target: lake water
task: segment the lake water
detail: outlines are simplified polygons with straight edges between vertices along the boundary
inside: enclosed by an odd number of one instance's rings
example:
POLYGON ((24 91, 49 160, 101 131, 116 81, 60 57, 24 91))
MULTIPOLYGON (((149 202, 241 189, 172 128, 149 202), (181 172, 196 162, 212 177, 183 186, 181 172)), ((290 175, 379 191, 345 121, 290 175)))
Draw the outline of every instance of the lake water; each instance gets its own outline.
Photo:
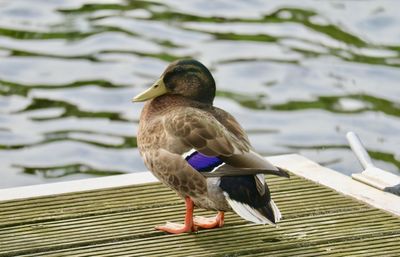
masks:
POLYGON ((345 133, 351 129, 359 134, 377 166, 399 174, 400 154, 400 1, 230 1, 226 0, 208 1, 193 0, 189 1, 168 0, 158 1, 82 0, 8 0, 0 3, 0 188, 53 182, 140 171, 145 170, 136 147, 136 136, 141 105, 131 103, 130 99, 157 79, 169 62, 179 58, 191 57, 199 60, 210 68, 216 79, 218 90, 216 105, 230 111, 245 128, 255 149, 263 155, 299 153, 326 166, 347 174, 362 170, 345 141, 345 133))

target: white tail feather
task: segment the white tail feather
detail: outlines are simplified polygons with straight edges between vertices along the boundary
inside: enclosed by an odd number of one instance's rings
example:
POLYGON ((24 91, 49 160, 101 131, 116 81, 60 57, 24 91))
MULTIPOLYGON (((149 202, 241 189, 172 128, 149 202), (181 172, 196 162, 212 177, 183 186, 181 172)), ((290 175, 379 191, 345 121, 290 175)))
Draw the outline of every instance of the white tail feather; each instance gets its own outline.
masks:
POLYGON ((256 176, 258 180, 259 178, 259 182, 260 181, 262 185, 265 185, 265 175, 263 174, 257 174, 256 176))
POLYGON ((281 213, 277 206, 271 198, 270 203, 270 205, 273 211, 275 219, 275 223, 279 221, 280 221, 280 220, 282 217, 281 213))
POLYGON ((258 191, 260 194, 261 195, 265 194, 265 175, 263 174, 258 174, 255 176, 256 186, 256 187, 258 191))
MULTIPOLYGON (((244 219, 252 222, 258 224, 268 224, 276 226, 275 225, 275 224, 271 222, 268 218, 264 217, 259 211, 251 207, 247 204, 238 202, 239 201, 232 200, 226 192, 224 192, 225 197, 228 202, 233 210, 240 216, 244 219)), ((278 211, 280 216, 280 213, 275 204, 273 204, 278 211)), ((273 209, 275 215, 275 211, 273 207, 273 209)))

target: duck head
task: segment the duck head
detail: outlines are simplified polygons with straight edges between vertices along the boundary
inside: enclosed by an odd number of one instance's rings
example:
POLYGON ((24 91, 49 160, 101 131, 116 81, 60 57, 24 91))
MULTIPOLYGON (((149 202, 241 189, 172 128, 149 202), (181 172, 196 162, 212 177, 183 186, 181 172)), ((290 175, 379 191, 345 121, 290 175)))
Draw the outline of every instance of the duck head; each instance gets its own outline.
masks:
POLYGON ((188 60, 177 60, 169 65, 161 76, 150 88, 139 94, 132 99, 133 102, 137 102, 149 100, 165 94, 178 95, 203 103, 212 104, 214 99, 216 90, 214 78, 212 76, 209 70, 201 63, 195 60, 190 59, 188 60))

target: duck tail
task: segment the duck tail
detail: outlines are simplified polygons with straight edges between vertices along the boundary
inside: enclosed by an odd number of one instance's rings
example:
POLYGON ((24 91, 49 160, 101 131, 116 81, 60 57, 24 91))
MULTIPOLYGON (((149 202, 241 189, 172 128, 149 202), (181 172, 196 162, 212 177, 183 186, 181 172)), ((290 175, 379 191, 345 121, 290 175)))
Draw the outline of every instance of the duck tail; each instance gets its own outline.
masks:
POLYGON ((254 176, 241 176, 239 177, 222 177, 221 180, 220 186, 228 203, 235 212, 244 219, 257 224, 266 224, 275 225, 282 217, 281 213, 275 203, 270 197, 270 193, 266 184, 265 185, 265 193, 261 195, 256 188, 254 176))
POLYGON ((266 224, 275 225, 282 217, 280 212, 275 203, 271 200, 269 203, 262 207, 256 208, 250 206, 250 205, 233 200, 226 196, 228 202, 233 210, 241 217, 244 219, 257 224, 266 224))

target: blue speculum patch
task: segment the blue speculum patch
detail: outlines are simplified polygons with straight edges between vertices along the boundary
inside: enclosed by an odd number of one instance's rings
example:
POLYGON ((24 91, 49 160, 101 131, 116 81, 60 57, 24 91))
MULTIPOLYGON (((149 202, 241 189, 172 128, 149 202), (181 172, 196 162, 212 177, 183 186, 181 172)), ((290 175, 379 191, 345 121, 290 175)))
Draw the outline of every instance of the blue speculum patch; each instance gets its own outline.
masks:
POLYGON ((200 172, 210 172, 222 164, 223 164, 223 162, 219 157, 213 156, 207 156, 203 154, 196 151, 190 154, 185 158, 188 163, 195 169, 200 172))

